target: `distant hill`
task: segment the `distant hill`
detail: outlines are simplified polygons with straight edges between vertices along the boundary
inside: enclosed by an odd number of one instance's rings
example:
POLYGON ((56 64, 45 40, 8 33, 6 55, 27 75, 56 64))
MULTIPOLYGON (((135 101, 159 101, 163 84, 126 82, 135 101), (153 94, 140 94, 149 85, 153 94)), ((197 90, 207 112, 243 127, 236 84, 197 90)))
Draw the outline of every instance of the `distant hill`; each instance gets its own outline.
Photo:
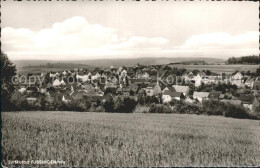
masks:
POLYGON ((181 61, 183 62, 170 63, 167 65, 174 65, 178 64, 187 65, 206 65, 210 64, 205 61, 181 61))
POLYGON ((116 67, 123 66, 132 66, 137 64, 150 65, 158 65, 174 63, 178 63, 188 61, 202 61, 202 60, 206 63, 210 64, 215 63, 224 63, 225 61, 226 60, 211 58, 201 58, 195 57, 191 58, 183 57, 172 58, 166 57, 161 57, 157 58, 153 57, 146 57, 144 58, 123 59, 104 59, 86 60, 82 60, 62 61, 51 61, 45 60, 41 61, 37 60, 15 60, 13 61, 17 66, 19 68, 30 66, 38 66, 43 65, 49 63, 53 64, 56 63, 57 65, 62 64, 69 64, 73 65, 73 67, 78 64, 79 65, 89 66, 106 67, 112 66, 116 67))
MULTIPOLYGON (((150 58, 142 58, 124 59, 109 59, 95 60, 91 60, 81 61, 81 63, 84 63, 90 65, 100 66, 104 67, 111 66, 111 65, 115 67, 123 66, 133 66, 139 63, 139 64, 148 65, 162 65, 171 63, 175 63, 187 61, 202 61, 202 60, 209 64, 216 63, 223 63, 226 61, 221 59, 207 58, 180 58, 182 57, 174 58, 162 57, 156 58, 152 57, 150 58)), ((74 62, 73 60, 72 62, 74 62)))
POLYGON ((69 70, 77 68, 81 69, 91 69, 95 67, 96 66, 92 66, 80 63, 61 62, 53 61, 47 61, 29 60, 21 60, 17 61, 13 61, 17 68, 18 73, 22 73, 24 74, 32 72, 37 72, 35 73, 42 72, 60 71, 63 70, 69 70))
POLYGON ((22 67, 25 69, 28 68, 54 68, 67 69, 84 68, 89 68, 94 66, 84 65, 86 64, 67 63, 62 63, 58 62, 60 63, 49 63, 37 65, 32 65, 34 66, 30 65, 22 67))

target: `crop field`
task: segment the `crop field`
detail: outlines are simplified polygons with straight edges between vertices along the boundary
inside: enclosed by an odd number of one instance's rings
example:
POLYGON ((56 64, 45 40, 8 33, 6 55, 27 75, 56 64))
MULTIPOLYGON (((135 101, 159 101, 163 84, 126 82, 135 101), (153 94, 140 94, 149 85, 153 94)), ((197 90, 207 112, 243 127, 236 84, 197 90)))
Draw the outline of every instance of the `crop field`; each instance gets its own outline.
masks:
POLYGON ((116 166, 120 167, 127 166, 219 166, 255 166, 260 165, 260 122, 255 120, 225 118, 220 116, 204 116, 180 114, 131 114, 109 113, 91 113, 69 112, 7 112, 2 114, 2 151, 3 165, 8 166, 8 161, 17 160, 60 160, 65 161, 65 165, 63 164, 58 166, 116 166))
POLYGON ((184 68, 188 70, 196 70, 194 69, 201 70, 209 70, 216 73, 225 73, 229 74, 232 73, 237 70, 242 71, 246 71, 251 70, 249 71, 255 72, 259 65, 188 65, 176 64, 174 65, 170 65, 170 67, 184 68))

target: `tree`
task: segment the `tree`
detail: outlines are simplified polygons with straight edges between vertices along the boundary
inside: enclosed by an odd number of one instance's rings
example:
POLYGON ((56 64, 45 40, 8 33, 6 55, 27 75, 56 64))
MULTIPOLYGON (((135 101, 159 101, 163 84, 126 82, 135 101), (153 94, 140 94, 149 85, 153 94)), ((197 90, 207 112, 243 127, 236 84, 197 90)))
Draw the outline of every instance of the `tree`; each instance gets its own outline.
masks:
POLYGON ((259 67, 256 71, 256 73, 259 77, 260 75, 260 65, 259 67))
POLYGON ((109 99, 109 100, 104 103, 104 108, 106 112, 114 112, 115 104, 112 98, 109 99))
POLYGON ((9 60, 7 55, 3 52, 1 50, 1 106, 3 111, 8 111, 13 110, 13 106, 10 100, 12 94, 14 90, 14 82, 13 84, 12 79, 16 74, 16 66, 9 60))

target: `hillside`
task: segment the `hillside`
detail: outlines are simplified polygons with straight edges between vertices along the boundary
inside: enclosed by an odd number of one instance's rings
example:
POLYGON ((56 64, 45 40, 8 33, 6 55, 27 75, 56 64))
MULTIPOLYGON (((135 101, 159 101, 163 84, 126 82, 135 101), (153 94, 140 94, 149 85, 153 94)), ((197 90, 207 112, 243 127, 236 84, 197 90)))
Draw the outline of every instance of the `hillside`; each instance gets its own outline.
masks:
POLYGON ((158 58, 150 57, 145 57, 147 58, 143 58, 123 59, 101 59, 87 60, 83 60, 59 61, 51 61, 45 60, 41 61, 37 60, 16 60, 12 61, 18 66, 16 67, 34 66, 38 66, 43 64, 52 63, 62 63, 66 64, 70 63, 75 64, 81 64, 102 67, 107 67, 112 65, 116 67, 123 66, 132 66, 139 63, 139 64, 148 65, 157 65, 162 64, 177 63, 187 61, 204 61, 209 64, 216 63, 224 63, 225 61, 226 60, 211 58, 207 58, 193 57, 195 58, 181 57, 172 58, 166 57, 156 57, 158 58))

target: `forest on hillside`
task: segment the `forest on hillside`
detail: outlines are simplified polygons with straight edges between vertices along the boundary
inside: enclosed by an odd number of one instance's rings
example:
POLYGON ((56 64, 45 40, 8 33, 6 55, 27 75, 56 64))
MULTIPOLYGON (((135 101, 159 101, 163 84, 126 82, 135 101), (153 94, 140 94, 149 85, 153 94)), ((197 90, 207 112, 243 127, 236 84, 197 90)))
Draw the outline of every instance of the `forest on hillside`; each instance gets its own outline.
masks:
POLYGON ((229 58, 226 63, 229 64, 260 64, 260 56, 252 55, 253 56, 248 56, 236 57, 238 58, 233 57, 229 58))

